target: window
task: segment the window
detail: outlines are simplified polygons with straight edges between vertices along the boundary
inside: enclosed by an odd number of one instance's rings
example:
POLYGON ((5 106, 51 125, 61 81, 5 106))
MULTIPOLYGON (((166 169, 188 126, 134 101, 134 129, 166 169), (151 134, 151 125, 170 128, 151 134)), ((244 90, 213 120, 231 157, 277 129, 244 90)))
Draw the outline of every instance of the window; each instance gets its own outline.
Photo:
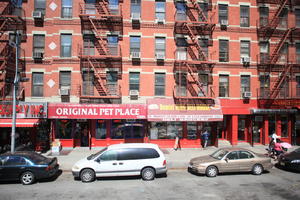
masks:
POLYGON ((176 44, 177 48, 176 53, 176 59, 179 60, 186 60, 187 58, 187 50, 188 44, 185 38, 178 38, 177 36, 176 40, 176 44))
POLYGON ((62 4, 61 17, 64 18, 72 18, 72 8, 73 0, 62 0, 62 4))
POLYGON ((34 11, 38 11, 42 12, 43 15, 45 15, 46 5, 46 0, 35 0, 34 3, 34 11))
POLYGON ((287 138, 289 134, 288 133, 288 126, 289 128, 288 124, 289 120, 288 121, 288 116, 281 116, 281 137, 286 138, 287 138))
POLYGON ((299 64, 300 64, 300 43, 296 43, 296 63, 299 64))
POLYGON ((83 35, 83 55, 95 55, 95 36, 93 35, 92 35, 87 34, 83 35))
POLYGON ((156 0, 155 5, 155 18, 161 21, 165 20, 166 11, 165 10, 165 1, 163 0, 156 0))
POLYGON ((72 35, 70 34, 61 34, 61 55, 59 56, 64 57, 71 57, 72 47, 72 35))
POLYGON ((131 0, 131 17, 135 19, 140 18, 141 16, 141 0, 131 0))
POLYGON ((136 53, 140 53, 140 36, 130 36, 130 52, 131 56, 132 54, 138 52, 136 53))
POLYGON ((268 7, 259 7, 260 20, 260 24, 261 28, 262 26, 266 26, 268 25, 269 9, 268 7))
POLYGON ((270 88, 269 90, 270 84, 270 79, 269 75, 260 75, 259 79, 260 83, 260 97, 268 97, 269 95, 269 94, 270 88))
POLYGON ((183 136, 183 131, 182 122, 151 122, 150 134, 150 138, 153 139, 175 139, 176 135, 180 135, 178 136, 181 137, 183 136))
POLYGON ((116 71, 108 71, 106 72, 107 88, 108 90, 110 95, 117 95, 118 93, 118 83, 117 85, 118 79, 118 72, 116 71))
POLYGON ((94 80, 94 76, 93 72, 90 72, 84 71, 82 76, 83 82, 82 93, 83 95, 92 96, 94 95, 94 84, 93 86, 94 80))
POLYGON ((230 152, 227 156, 226 158, 230 160, 234 160, 238 159, 238 152, 236 151, 232 151, 234 152, 230 152))
MULTIPOLYGON (((206 3, 199 3, 199 5, 201 9, 203 14, 206 18, 207 20, 208 16, 208 4, 206 3)), ((202 17, 199 15, 199 21, 203 21, 202 17)))
POLYGON ((241 78, 241 96, 243 96, 243 93, 246 92, 250 92, 250 75, 242 75, 241 78))
POLYGON ((226 24, 228 24, 228 5, 225 5, 219 4, 219 23, 222 23, 222 19, 223 21, 223 25, 226 21, 226 24))
POLYGON ((249 27, 249 6, 240 6, 240 26, 243 27, 249 27))
POLYGON ((96 139, 105 139, 106 137, 106 121, 104 120, 97 120, 96 125, 96 139))
POLYGON ((265 63, 269 62, 269 42, 261 42, 259 43, 260 49, 260 61, 261 63, 265 63))
POLYGON ((186 21, 187 18, 186 13, 186 6, 184 2, 176 2, 175 7, 176 5, 176 20, 181 21, 186 21))
POLYGON ((118 154, 117 150, 110 150, 105 152, 100 156, 100 160, 102 161, 106 161, 117 160, 118 154))
POLYGON ((32 96, 39 97, 43 97, 43 78, 44 74, 39 72, 33 72, 32 75, 32 96))
POLYGON ((299 28, 300 28, 300 9, 295 9, 296 23, 296 27, 299 28))
POLYGON ((155 96, 164 96, 165 94, 165 78, 166 74, 164 73, 155 73, 155 96))
POLYGON ((85 5, 84 3, 85 7, 85 13, 83 14, 92 14, 90 15, 96 14, 96 0, 85 0, 85 5))
POLYGON ((163 37, 156 37, 155 40, 155 54, 156 58, 166 57, 165 56, 165 38, 163 37))
POLYGON ((60 71, 60 87, 70 87, 71 85, 71 71, 60 71))
POLYGON ((6 157, 8 158, 4 160, 4 165, 7 166, 11 166, 22 165, 26 165, 26 161, 23 157, 17 156, 8 156, 10 157, 6 157))
POLYGON ((200 89, 198 96, 204 96, 208 94, 208 74, 201 74, 201 71, 199 74, 199 82, 202 83, 202 87, 203 93, 200 89))
POLYGON ((247 159, 254 158, 254 157, 250 152, 244 151, 239 151, 239 158, 242 159, 247 159))
POLYGON ((117 56, 118 54, 118 36, 116 35, 108 35, 107 39, 109 52, 110 55, 117 56))
MULTIPOLYGON (((206 58, 208 57, 208 39, 204 38, 200 39, 199 40, 199 44, 206 58)), ((204 60, 206 59, 201 56, 200 57, 200 60, 204 60)))
POLYGON ((42 58, 44 57, 45 35, 33 35, 33 58, 42 58))
POLYGON ((243 58, 250 58, 250 41, 241 41, 240 46, 240 52, 241 60, 243 63, 243 58))
POLYGON ((229 52, 228 40, 219 40, 219 61, 222 62, 228 62, 229 60, 229 56, 228 52, 229 52))
POLYGON ((130 72, 129 75, 129 90, 138 90, 139 92, 140 86, 140 73, 138 72, 130 72))
POLYGON ((119 153, 119 157, 118 160, 128 160, 145 159, 158 158, 159 156, 158 152, 154 149, 148 148, 129 148, 127 149, 121 149, 123 150, 119 153))
POLYGON ((296 76, 296 94, 298 98, 300 95, 300 76, 296 76))
POLYGON ((179 96, 187 96, 187 76, 186 72, 176 72, 175 83, 176 81, 176 94, 179 96))
POLYGON ((227 75, 219 75, 219 97, 228 97, 229 95, 229 76, 227 75))
POLYGON ((288 24, 288 10, 287 8, 283 8, 280 14, 279 15, 279 21, 278 28, 287 28, 288 24))
POLYGON ((112 15, 113 14, 118 15, 119 13, 119 0, 109 0, 109 9, 112 15))
POLYGON ((280 86, 279 97, 280 98, 284 98, 289 97, 289 77, 287 77, 287 78, 283 80, 280 86))
POLYGON ((287 62, 288 52, 289 47, 288 43, 284 43, 281 48, 279 53, 280 57, 279 55, 279 59, 278 61, 282 63, 286 63, 287 62))

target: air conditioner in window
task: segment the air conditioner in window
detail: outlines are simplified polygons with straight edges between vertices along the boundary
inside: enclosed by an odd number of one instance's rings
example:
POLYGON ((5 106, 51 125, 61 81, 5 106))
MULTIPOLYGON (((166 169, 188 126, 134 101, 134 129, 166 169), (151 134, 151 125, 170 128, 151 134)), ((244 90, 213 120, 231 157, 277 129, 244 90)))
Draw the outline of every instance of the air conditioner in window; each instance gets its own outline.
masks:
POLYGON ((249 98, 253 95, 252 94, 251 92, 243 92, 243 98, 249 98))
POLYGON ((132 60, 133 59, 140 59, 141 55, 141 52, 131 52, 130 56, 132 60))
POLYGON ((135 100, 137 100, 139 95, 139 91, 137 90, 130 90, 129 93, 130 99, 135 100))
POLYGON ((34 19, 42 19, 43 17, 43 13, 40 11, 33 11, 32 16, 34 19))
POLYGON ((155 23, 160 24, 165 24, 165 20, 163 19, 155 19, 155 23))
POLYGON ((70 92, 69 88, 63 88, 62 86, 59 90, 59 94, 62 96, 70 95, 69 94, 69 90, 70 92))
POLYGON ((33 58, 36 59, 43 59, 43 57, 44 53, 42 52, 33 52, 33 58))
POLYGON ((242 57, 242 61, 243 65, 249 65, 250 63, 250 57, 242 57))
POLYGON ((222 19, 220 25, 223 26, 227 26, 228 24, 228 20, 226 20, 222 19))
POLYGON ((156 60, 164 60, 165 58, 165 54, 161 52, 162 53, 156 53, 156 54, 155 57, 156 55, 156 60))

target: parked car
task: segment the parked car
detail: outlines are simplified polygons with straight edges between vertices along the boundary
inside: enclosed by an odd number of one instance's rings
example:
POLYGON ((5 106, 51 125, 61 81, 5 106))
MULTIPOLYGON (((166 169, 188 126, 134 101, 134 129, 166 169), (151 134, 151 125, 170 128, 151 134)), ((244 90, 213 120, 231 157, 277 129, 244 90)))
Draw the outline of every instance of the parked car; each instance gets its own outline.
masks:
POLYGON ((125 144, 118 144, 109 146, 96 153, 89 156, 75 163, 75 164, 72 168, 72 172, 75 178, 80 178, 84 182, 89 182, 94 181, 96 177, 123 176, 134 176, 141 175, 143 180, 153 180, 156 174, 167 174, 166 160, 163 153, 156 144, 144 143, 127 143, 125 144))
POLYGON ((288 169, 298 171, 300 172, 300 148, 297 149, 291 152, 283 154, 279 157, 278 162, 279 166, 288 169))
POLYGON ((12 153, 8 152, 0 155, 0 180, 6 181, 11 180, 20 180, 22 184, 27 185, 34 183, 38 179, 48 178, 54 176, 58 172, 59 168, 58 162, 56 157, 52 158, 48 158, 35 152, 18 152, 12 153))
POLYGON ((218 173, 233 172, 251 172, 255 175, 260 175, 265 170, 270 170, 273 166, 270 158, 262 154, 257 154, 249 150, 241 148, 223 148, 216 151, 212 155, 198 157, 191 159, 188 168, 189 171, 201 174, 205 174, 209 177, 215 177, 218 173))

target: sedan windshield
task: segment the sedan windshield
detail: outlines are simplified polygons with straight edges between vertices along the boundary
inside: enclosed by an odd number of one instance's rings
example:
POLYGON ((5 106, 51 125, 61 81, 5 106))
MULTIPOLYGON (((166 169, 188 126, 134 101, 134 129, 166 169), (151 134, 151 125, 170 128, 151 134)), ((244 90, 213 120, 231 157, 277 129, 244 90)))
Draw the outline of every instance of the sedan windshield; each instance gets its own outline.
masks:
POLYGON ((212 154, 210 156, 216 159, 221 160, 228 152, 228 151, 220 149, 221 150, 218 150, 212 154))
POLYGON ((87 157, 88 160, 91 160, 95 158, 103 152, 107 150, 107 146, 106 148, 104 148, 98 152, 87 157))

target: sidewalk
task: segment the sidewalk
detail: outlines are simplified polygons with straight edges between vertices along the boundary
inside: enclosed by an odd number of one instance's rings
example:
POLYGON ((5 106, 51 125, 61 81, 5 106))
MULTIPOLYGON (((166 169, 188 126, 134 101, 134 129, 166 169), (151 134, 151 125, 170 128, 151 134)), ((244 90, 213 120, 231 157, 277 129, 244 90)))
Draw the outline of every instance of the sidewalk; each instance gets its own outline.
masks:
MULTIPOLYGON (((207 155, 211 154, 219 148, 213 147, 207 147, 206 149, 198 148, 186 148, 176 151, 171 148, 163 149, 162 150, 165 155, 167 162, 168 169, 187 169, 188 164, 191 158, 199 156, 207 155)), ((50 151, 44 154, 49 157, 56 156, 60 165, 60 169, 64 171, 70 172, 72 167, 77 161, 90 155, 97 152, 102 149, 101 147, 93 148, 91 150, 87 147, 81 147, 77 148, 65 148, 61 151, 60 155, 51 155, 50 151)), ((251 150, 256 153, 262 153, 262 154, 266 153, 266 148, 269 146, 259 145, 252 147, 246 146, 242 146, 238 145, 237 147, 242 147, 251 150)), ((300 147, 298 146, 294 146, 288 150, 290 152, 300 147)))

